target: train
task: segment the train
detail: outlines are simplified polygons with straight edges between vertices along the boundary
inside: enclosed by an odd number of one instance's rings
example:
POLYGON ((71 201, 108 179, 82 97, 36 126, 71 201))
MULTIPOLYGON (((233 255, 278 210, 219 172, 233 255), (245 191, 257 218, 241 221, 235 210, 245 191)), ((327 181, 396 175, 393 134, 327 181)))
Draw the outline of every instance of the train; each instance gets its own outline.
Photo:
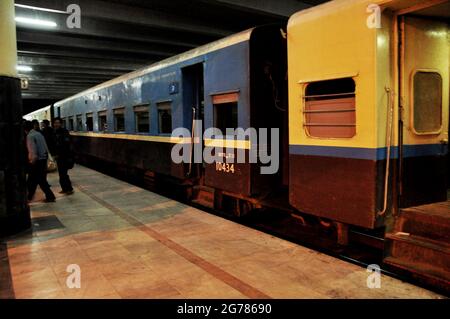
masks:
POLYGON ((285 210, 336 230, 336 241, 345 247, 350 241, 349 230, 356 228, 381 234, 384 264, 449 291, 450 282, 450 205, 447 199, 449 174, 448 137, 449 115, 449 1, 387 0, 335 0, 293 14, 286 25, 259 26, 200 47, 111 80, 51 105, 51 115, 60 117, 71 132, 75 149, 80 159, 112 164, 119 169, 137 169, 155 184, 168 183, 176 189, 181 189, 192 202, 214 209, 227 210, 241 217, 252 210, 270 207, 285 210), (177 127, 194 131, 199 120, 202 124, 201 134, 210 128, 278 129, 267 141, 256 143, 249 136, 220 134, 200 140, 192 136, 175 136, 171 134, 177 127), (229 162, 241 153, 248 159, 253 153, 258 158, 275 145, 278 151, 278 170, 272 174, 262 174, 263 161, 229 162), (173 145, 185 145, 191 159, 194 146, 215 155, 215 162, 173 162, 173 145), (220 146, 224 152, 214 152, 220 146))
POLYGON ((53 114, 53 107, 54 106, 50 105, 45 107, 29 113, 22 117, 26 120, 31 121, 36 120, 40 122, 44 121, 45 120, 51 121, 55 117, 51 114, 53 114))

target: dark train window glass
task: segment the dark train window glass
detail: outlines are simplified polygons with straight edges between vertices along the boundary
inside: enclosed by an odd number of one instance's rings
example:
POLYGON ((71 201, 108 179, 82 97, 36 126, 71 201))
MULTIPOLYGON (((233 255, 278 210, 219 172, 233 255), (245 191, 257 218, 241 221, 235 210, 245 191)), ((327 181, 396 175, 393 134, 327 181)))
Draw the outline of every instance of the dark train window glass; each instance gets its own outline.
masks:
POLYGON ((304 126, 308 135, 312 137, 327 138, 350 138, 356 135, 356 118, 355 95, 355 81, 351 78, 344 78, 342 79, 321 81, 308 84, 305 91, 304 122, 304 126))
POLYGON ((439 131, 442 125, 442 78, 440 74, 435 72, 418 72, 414 75, 413 84, 413 98, 414 96, 413 106, 414 130, 418 133, 422 134, 431 133, 435 133, 439 131))
POLYGON ((106 131, 108 130, 107 125, 107 115, 106 111, 100 111, 102 112, 98 112, 98 130, 101 131, 106 131))
POLYGON ((86 126, 88 131, 93 131, 93 115, 91 112, 90 114, 86 114, 86 126))
POLYGON ((77 115, 76 118, 76 131, 83 131, 83 128, 82 115, 77 115))
POLYGON ((148 133, 150 128, 149 113, 149 105, 143 105, 139 106, 136 106, 134 109, 135 114, 136 132, 141 133, 148 133))
POLYGON ((124 132, 125 130, 125 109, 123 108, 119 108, 121 109, 116 109, 113 111, 114 115, 114 131, 117 132, 124 132))
POLYGON ((236 102, 229 102, 227 103, 214 104, 214 127, 221 130, 222 134, 226 136, 226 128, 232 129, 236 129, 238 126, 238 107, 237 109, 238 103, 236 102))
POLYGON ((158 122, 159 126, 158 129, 160 134, 171 134, 172 132, 172 121, 171 106, 171 102, 162 102, 157 104, 158 114, 158 122))
POLYGON ((73 131, 74 129, 74 121, 72 117, 70 117, 68 121, 68 129, 69 131, 73 131))

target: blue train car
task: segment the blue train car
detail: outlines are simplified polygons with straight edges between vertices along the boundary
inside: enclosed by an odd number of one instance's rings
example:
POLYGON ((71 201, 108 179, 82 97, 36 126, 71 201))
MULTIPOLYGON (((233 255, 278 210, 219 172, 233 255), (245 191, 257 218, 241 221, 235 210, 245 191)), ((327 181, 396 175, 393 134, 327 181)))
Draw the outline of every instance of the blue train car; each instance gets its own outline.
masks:
MULTIPOLYGON (((73 137, 76 152, 81 158, 102 160, 123 167, 137 168, 146 171, 148 175, 165 177, 178 184, 203 186, 209 190, 211 201, 208 206, 214 206, 215 191, 239 198, 258 198, 283 184, 282 172, 286 172, 288 167, 282 167, 277 174, 266 176, 259 174, 258 163, 235 163, 231 168, 218 165, 214 163, 178 164, 171 159, 171 150, 175 143, 193 144, 193 139, 188 137, 178 138, 170 136, 173 130, 180 127, 192 130, 193 120, 202 120, 203 129, 214 127, 221 128, 278 127, 282 129, 287 121, 287 112, 277 104, 287 102, 277 96, 286 97, 286 41, 280 26, 262 26, 245 31, 203 46, 109 81, 54 104, 54 115, 63 118, 73 137)), ((223 137, 203 141, 202 147, 226 146, 234 152, 241 150, 248 153, 252 146, 248 139, 234 141, 231 145, 223 137)), ((284 139, 287 144, 286 134, 284 139)))

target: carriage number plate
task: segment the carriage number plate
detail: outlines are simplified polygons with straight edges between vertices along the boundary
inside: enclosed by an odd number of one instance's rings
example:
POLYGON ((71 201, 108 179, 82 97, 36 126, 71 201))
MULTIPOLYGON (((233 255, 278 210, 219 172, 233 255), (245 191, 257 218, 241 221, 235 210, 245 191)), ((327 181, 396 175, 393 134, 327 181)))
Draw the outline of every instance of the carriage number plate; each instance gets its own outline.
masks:
POLYGON ((216 162, 216 171, 228 173, 230 173, 234 174, 235 170, 234 168, 234 164, 224 163, 222 163, 216 162))

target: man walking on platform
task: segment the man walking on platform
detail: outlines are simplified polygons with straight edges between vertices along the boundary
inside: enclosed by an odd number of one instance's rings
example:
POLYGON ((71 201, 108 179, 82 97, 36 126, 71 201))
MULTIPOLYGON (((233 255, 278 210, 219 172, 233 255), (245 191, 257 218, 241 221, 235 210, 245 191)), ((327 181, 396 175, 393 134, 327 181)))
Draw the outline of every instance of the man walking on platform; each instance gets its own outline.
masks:
POLYGON ((41 132, 43 135, 47 144, 48 149, 51 154, 54 155, 55 149, 55 134, 54 130, 50 125, 50 124, 49 120, 46 120, 46 119, 42 121, 42 125, 41 132))
POLYGON ((55 197, 47 181, 47 171, 48 149, 43 135, 34 129, 32 122, 27 121, 25 124, 25 131, 27 134, 26 140, 27 142, 28 158, 30 166, 27 183, 28 191, 28 199, 30 202, 33 198, 38 184, 45 194, 47 202, 55 202, 55 197))
POLYGON ((62 127, 62 119, 57 117, 53 122, 53 126, 55 133, 55 156, 57 164, 59 175, 59 181, 62 189, 60 193, 69 195, 73 193, 73 189, 70 178, 68 174, 68 170, 72 168, 74 164, 74 160, 71 148, 70 141, 70 136, 68 130, 62 127))

